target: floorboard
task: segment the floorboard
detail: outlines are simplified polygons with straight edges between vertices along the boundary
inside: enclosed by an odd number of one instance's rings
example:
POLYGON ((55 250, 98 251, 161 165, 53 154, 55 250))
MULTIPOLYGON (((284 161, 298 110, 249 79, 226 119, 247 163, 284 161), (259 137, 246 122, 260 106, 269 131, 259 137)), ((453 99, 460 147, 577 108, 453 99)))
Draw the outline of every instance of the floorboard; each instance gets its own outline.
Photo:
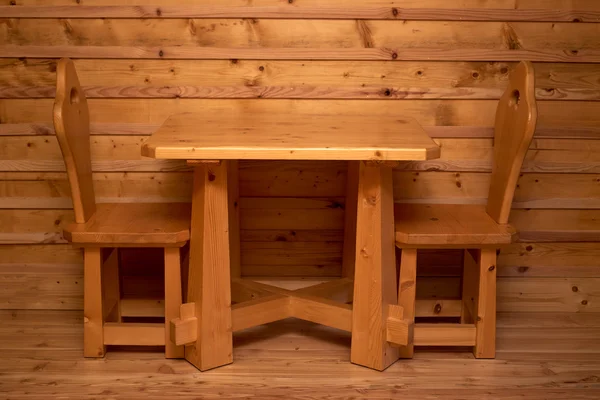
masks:
POLYGON ((45 399, 50 398, 83 399, 147 399, 158 398, 211 399, 334 399, 502 399, 599 399, 600 392, 600 316, 562 313, 500 313, 498 319, 498 354, 496 360, 475 360, 467 349, 441 349, 417 348, 414 360, 401 360, 381 374, 349 363, 350 334, 307 322, 290 319, 240 332, 234 337, 234 364, 202 374, 183 360, 165 360, 161 348, 110 348, 105 359, 91 360, 82 358, 82 317, 80 311, 18 311, 2 310, 0 314, 0 399, 45 399))

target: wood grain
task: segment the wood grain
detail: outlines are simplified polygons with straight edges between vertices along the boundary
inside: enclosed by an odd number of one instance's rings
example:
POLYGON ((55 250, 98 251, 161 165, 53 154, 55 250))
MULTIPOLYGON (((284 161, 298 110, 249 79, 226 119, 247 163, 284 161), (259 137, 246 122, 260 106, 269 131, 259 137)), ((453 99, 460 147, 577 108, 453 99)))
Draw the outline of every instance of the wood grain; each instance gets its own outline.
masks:
POLYGON ((580 10, 536 9, 517 9, 519 10, 464 8, 457 9, 447 8, 408 8, 365 6, 338 7, 324 6, 315 7, 291 6, 247 6, 243 7, 221 6, 176 6, 166 5, 158 8, 154 6, 84 6, 75 7, 71 6, 0 6, 0 13, 8 18, 128 18, 151 19, 174 18, 255 18, 266 19, 271 18, 294 19, 363 19, 372 20, 383 19, 416 20, 477 21, 496 21, 581 22, 599 22, 600 12, 580 10))
POLYGON ((197 59, 201 60, 232 59, 249 60, 253 59, 296 60, 308 59, 317 60, 384 60, 415 61, 425 59, 433 61, 514 61, 525 60, 535 62, 592 63, 600 63, 600 52, 593 49, 571 50, 534 49, 530 50, 511 50, 476 48, 461 50, 450 50, 442 48, 421 49, 383 48, 342 48, 326 49, 280 48, 258 49, 249 48, 185 47, 168 46, 154 47, 99 46, 70 46, 66 45, 54 46, 28 45, 0 45, 0 53, 3 57, 54 58, 92 58, 121 59, 125 58, 140 59, 197 59))
MULTIPOLYGON (((125 98, 129 97, 190 98, 291 98, 401 99, 416 98, 498 99, 501 95, 508 75, 514 68, 515 63, 497 62, 440 62, 420 61, 410 62, 382 61, 372 62, 246 60, 207 60, 203 61, 187 60, 129 60, 76 60, 75 64, 87 98, 125 98), (218 82, 206 77, 217 76, 218 82)), ((596 100, 600 89, 597 83, 597 68, 592 64, 567 65, 558 63, 535 63, 537 98, 555 100, 596 100)), ((54 92, 54 69, 57 61, 50 59, 0 59, 0 96, 7 98, 52 97, 54 92)))
POLYGON ((302 160, 426 160, 438 158, 440 153, 439 147, 430 139, 416 120, 404 117, 368 119, 361 117, 322 115, 309 118, 293 115, 274 115, 259 109, 252 113, 241 115, 239 119, 224 119, 206 114, 195 113, 177 114, 168 118, 165 122, 141 147, 141 155, 158 159, 209 159, 302 160), (368 129, 372 132, 368 137, 362 134, 368 129), (198 135, 198 126, 202 126, 202 135, 198 135))

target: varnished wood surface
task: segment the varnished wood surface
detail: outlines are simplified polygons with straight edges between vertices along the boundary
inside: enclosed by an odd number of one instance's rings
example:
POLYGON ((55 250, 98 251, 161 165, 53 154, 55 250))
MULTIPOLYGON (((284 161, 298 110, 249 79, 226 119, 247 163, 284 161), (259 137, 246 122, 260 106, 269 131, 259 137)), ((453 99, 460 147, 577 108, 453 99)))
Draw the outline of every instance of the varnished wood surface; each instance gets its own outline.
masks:
POLYGON ((600 386, 595 378, 600 372, 599 319, 584 315, 552 313, 542 314, 500 313, 498 320, 498 352, 496 360, 477 360, 467 351, 442 352, 418 347, 413 360, 400 360, 382 373, 349 364, 349 334, 297 320, 287 320, 235 334, 235 364, 201 374, 184 360, 165 360, 161 351, 133 351, 121 348, 107 353, 106 360, 83 360, 82 355, 82 317, 80 312, 66 311, 0 311, 0 372, 2 376, 0 395, 12 399, 63 397, 69 399, 113 398, 142 399, 163 399, 167 397, 221 399, 244 397, 262 399, 275 397, 293 399, 345 398, 368 399, 380 398, 474 400, 485 398, 512 400, 524 398, 568 400, 596 400, 600 394, 600 386))
POLYGON ((66 239, 78 245, 104 245, 117 244, 133 246, 154 245, 182 245, 189 239, 190 215, 190 204, 156 204, 148 203, 146 204, 98 204, 96 214, 86 224, 73 224, 66 227, 64 234, 66 239))
POLYGON ((508 87, 499 102, 496 115, 494 142, 494 154, 491 180, 486 211, 498 224, 507 224, 517 183, 523 162, 534 134, 537 122, 537 108, 534 90, 535 89, 533 64, 522 61, 510 75, 508 87))
POLYGON ((276 5, 244 6, 193 6, 176 6, 166 5, 158 8, 154 6, 117 6, 113 5, 97 6, 26 6, 17 7, 11 6, 0 6, 0 14, 8 18, 133 18, 151 19, 174 18, 299 18, 316 19, 373 19, 474 21, 515 21, 592 22, 600 22, 600 11, 546 9, 523 9, 465 8, 461 9, 443 8, 413 8, 385 7, 381 4, 338 7, 329 5, 319 6, 298 7, 289 2, 287 6, 276 5))
POLYGON ((142 155, 159 159, 252 159, 275 160, 425 160, 438 158, 440 150, 415 119, 405 115, 393 117, 365 117, 330 115, 273 114, 261 109, 229 117, 226 113, 212 114, 202 112, 179 114, 170 117, 142 146, 142 155))
POLYGON ((413 245, 481 245, 509 244, 516 235, 516 230, 509 225, 498 225, 486 212, 484 206, 472 205, 426 204, 400 204, 395 206, 395 218, 396 240, 398 246, 413 245))

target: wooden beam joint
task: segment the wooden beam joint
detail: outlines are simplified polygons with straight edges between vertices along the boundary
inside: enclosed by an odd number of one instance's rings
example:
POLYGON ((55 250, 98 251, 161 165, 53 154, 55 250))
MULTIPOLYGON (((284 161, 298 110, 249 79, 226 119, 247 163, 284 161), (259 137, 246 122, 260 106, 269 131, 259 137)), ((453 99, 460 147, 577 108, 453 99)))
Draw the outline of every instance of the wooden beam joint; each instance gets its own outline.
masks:
POLYGON ((190 344, 196 341, 198 336, 198 321, 195 312, 195 302, 182 304, 180 307, 180 317, 170 321, 170 340, 177 345, 183 345, 190 344))
POLYGON ((414 323, 410 320, 404 319, 404 312, 403 307, 396 305, 388 305, 388 316, 386 322, 386 340, 390 343, 400 346, 407 346, 413 343, 414 333, 414 323))

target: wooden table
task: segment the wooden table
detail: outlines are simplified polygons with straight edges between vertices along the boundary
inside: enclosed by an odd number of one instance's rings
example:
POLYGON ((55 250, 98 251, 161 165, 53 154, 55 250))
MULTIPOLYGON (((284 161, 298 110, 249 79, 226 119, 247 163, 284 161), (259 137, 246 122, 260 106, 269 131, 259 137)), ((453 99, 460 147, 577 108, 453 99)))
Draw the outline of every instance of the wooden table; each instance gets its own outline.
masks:
POLYGON ((253 111, 229 116, 203 112, 174 115, 142 146, 142 155, 159 159, 184 159, 194 166, 189 277, 187 303, 181 306, 181 318, 172 321, 172 340, 179 344, 186 344, 185 358, 202 371, 232 363, 232 332, 289 317, 300 318, 352 332, 351 362, 381 371, 401 357, 398 345, 406 345, 411 339, 411 325, 404 321, 402 308, 397 305, 397 286, 395 260, 392 173, 393 161, 433 159, 439 157, 440 150, 414 119, 400 117, 274 114, 253 111), (241 278, 240 263, 238 160, 348 160, 348 182, 344 239, 343 272, 341 279, 294 291, 273 287, 241 278))

